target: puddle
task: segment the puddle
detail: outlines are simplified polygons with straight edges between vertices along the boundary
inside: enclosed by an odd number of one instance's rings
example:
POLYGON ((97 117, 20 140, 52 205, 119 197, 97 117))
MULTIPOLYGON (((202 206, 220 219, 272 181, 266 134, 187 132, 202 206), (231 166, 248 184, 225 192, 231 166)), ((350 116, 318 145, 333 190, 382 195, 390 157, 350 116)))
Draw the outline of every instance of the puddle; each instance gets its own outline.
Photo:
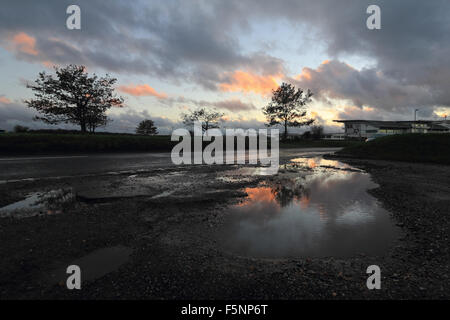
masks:
POLYGON ((382 208, 375 198, 369 195, 366 190, 377 187, 368 174, 337 161, 315 158, 295 158, 287 165, 292 169, 254 188, 244 189, 248 195, 243 202, 230 208, 228 220, 221 236, 221 240, 226 249, 241 255, 272 258, 303 257, 323 257, 327 256, 346 257, 361 253, 381 256, 400 235, 400 231, 394 224, 387 211, 382 208))
POLYGON ((65 271, 69 265, 76 265, 80 267, 81 273, 81 285, 85 281, 89 281, 97 279, 113 271, 117 270, 128 261, 133 250, 130 248, 122 246, 105 248, 94 251, 87 255, 79 259, 72 261, 65 266, 51 272, 47 279, 48 282, 53 284, 60 283, 65 284, 68 276, 65 271))
POLYGON ((71 189, 59 189, 57 190, 52 190, 45 192, 35 192, 27 195, 25 199, 19 201, 0 208, 0 217, 7 217, 22 218, 40 215, 60 214, 68 203, 74 200, 74 195, 71 189))
POLYGON ((302 157, 300 158, 295 158, 291 159, 288 165, 296 167, 301 167, 310 169, 321 168, 330 168, 334 169, 364 172, 361 170, 353 167, 345 163, 334 160, 325 159, 321 157, 302 157))

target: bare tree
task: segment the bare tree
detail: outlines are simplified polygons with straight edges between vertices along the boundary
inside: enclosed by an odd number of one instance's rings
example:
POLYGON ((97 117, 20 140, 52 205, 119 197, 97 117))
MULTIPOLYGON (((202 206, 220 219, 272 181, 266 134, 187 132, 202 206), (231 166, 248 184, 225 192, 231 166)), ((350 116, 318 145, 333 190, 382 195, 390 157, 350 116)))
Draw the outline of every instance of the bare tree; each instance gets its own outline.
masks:
POLYGON ((82 132, 86 132, 88 128, 93 132, 97 126, 105 125, 108 120, 105 113, 111 106, 123 107, 123 98, 115 96, 113 86, 117 80, 106 75, 105 77, 89 76, 84 66, 70 65, 63 68, 55 67, 56 75, 47 75, 45 71, 40 73, 34 85, 27 85, 27 87, 32 89, 35 95, 35 99, 26 100, 25 103, 30 107, 35 109, 42 115, 34 118, 40 120, 50 124, 65 123, 72 123, 80 126, 82 132))
POLYGON ((268 122, 267 125, 272 126, 279 124, 284 125, 284 139, 287 139, 288 127, 298 127, 312 124, 315 119, 306 119, 306 104, 311 101, 312 92, 310 90, 304 91, 300 88, 296 89, 294 85, 286 83, 282 83, 280 87, 272 91, 273 94, 271 102, 263 110, 264 113, 268 122))
POLYGON ((182 120, 185 125, 192 126, 195 121, 202 121, 202 130, 205 131, 211 128, 219 128, 220 124, 220 118, 225 114, 212 109, 208 109, 203 107, 186 114, 182 114, 182 120))

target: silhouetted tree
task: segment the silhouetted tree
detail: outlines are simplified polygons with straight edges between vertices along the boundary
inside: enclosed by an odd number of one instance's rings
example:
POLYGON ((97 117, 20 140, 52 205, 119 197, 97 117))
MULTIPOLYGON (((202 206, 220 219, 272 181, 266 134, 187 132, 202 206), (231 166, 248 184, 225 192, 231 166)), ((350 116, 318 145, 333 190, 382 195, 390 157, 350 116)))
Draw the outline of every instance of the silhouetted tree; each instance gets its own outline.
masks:
POLYGON ((293 84, 283 83, 280 87, 272 91, 273 94, 271 102, 263 110, 264 113, 268 122, 267 125, 270 126, 280 124, 284 126, 284 139, 287 139, 288 127, 298 127, 312 124, 315 119, 304 119, 306 115, 306 104, 311 101, 312 92, 308 89, 306 92, 299 88, 297 90, 293 84))
POLYGON ((97 126, 105 125, 108 120, 104 112, 113 106, 122 107, 124 98, 115 96, 113 86, 117 80, 106 75, 105 77, 89 76, 84 66, 70 65, 63 68, 55 67, 56 75, 47 75, 45 71, 40 73, 34 85, 27 85, 27 88, 31 88, 34 92, 36 98, 25 101, 28 106, 37 110, 43 116, 36 116, 35 119, 43 121, 50 124, 55 124, 63 122, 75 124, 80 126, 82 132, 86 132, 88 128, 93 132, 97 126))
POLYGON ((281 181, 272 187, 271 191, 274 196, 276 201, 280 204, 281 207, 284 207, 292 203, 293 200, 300 200, 303 195, 309 196, 309 192, 303 185, 294 183, 291 181, 281 181))
POLYGON ((19 125, 15 125, 14 128, 14 132, 17 133, 24 133, 28 131, 29 129, 28 127, 19 125))
POLYGON ((113 120, 108 119, 107 115, 104 113, 95 112, 95 110, 90 110, 87 115, 87 126, 88 130, 92 133, 94 133, 96 128, 99 127, 106 126, 106 124, 113 120))
POLYGON ((211 128, 219 128, 220 124, 220 119, 224 114, 215 110, 203 107, 186 114, 182 114, 182 120, 185 125, 191 126, 196 121, 202 121, 202 130, 205 131, 211 128))
POLYGON ((317 125, 311 127, 311 134, 314 140, 315 139, 319 139, 323 137, 324 130, 323 126, 317 125))
POLYGON ((301 136, 302 139, 310 139, 312 135, 311 136, 311 131, 305 131, 301 136))
POLYGON ((136 133, 138 134, 145 135, 153 135, 158 133, 157 130, 156 126, 154 124, 153 120, 148 119, 140 122, 136 129, 136 133))

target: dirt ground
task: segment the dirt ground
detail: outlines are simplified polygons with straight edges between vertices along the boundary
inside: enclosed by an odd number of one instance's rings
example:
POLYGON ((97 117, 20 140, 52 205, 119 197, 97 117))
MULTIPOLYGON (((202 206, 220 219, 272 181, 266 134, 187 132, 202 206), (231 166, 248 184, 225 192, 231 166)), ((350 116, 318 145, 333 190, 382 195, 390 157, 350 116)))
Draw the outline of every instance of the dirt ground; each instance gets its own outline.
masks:
POLYGON ((404 230, 404 236, 396 242, 385 256, 369 256, 359 255, 344 259, 329 258, 259 259, 239 256, 222 249, 216 235, 224 220, 224 208, 245 198, 244 187, 255 186, 267 177, 255 175, 256 168, 242 168, 235 166, 208 167, 198 166, 158 169, 135 173, 106 174, 97 176, 12 182, 0 185, 0 206, 5 206, 37 190, 69 189, 73 194, 60 211, 52 211, 21 219, 6 217, 0 218, 0 299, 288 299, 448 299, 450 295, 450 254, 449 249, 450 167, 396 162, 353 160, 346 160, 351 165, 368 171, 379 187, 370 191, 392 215, 395 222, 404 230), (68 290, 64 282, 50 281, 48 275, 97 250, 118 246, 130 248, 132 252, 126 262, 117 269, 82 284, 82 290, 68 290), (382 275, 382 290, 368 290, 366 286, 366 267, 372 264, 380 265, 382 275))

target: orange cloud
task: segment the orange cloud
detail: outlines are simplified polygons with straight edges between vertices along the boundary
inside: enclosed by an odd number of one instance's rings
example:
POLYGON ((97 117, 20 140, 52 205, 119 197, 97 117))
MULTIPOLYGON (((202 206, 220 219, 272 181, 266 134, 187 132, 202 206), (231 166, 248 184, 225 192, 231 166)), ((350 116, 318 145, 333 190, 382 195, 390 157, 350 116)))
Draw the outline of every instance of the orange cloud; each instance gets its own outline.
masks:
POLYGON ((238 70, 233 73, 230 78, 230 83, 221 83, 219 86, 222 91, 233 92, 240 91, 248 93, 253 92, 258 94, 265 95, 270 94, 272 90, 277 88, 279 86, 278 81, 282 78, 282 74, 274 75, 270 75, 264 76, 258 75, 248 72, 238 70))
POLYGON ((307 68, 303 68, 302 73, 301 73, 296 76, 295 77, 296 80, 303 80, 301 79, 311 80, 312 78, 311 73, 307 68))
POLYGON ((134 96, 154 96, 158 98, 159 99, 165 99, 167 98, 167 94, 161 92, 161 93, 157 92, 155 89, 150 86, 146 84, 141 84, 143 85, 139 85, 119 86, 118 90, 131 95, 134 96))
MULTIPOLYGON (((311 80, 315 73, 323 71, 324 66, 331 63, 331 61, 327 59, 325 60, 323 60, 321 64, 317 68, 317 70, 314 70, 306 67, 302 69, 302 72, 294 77, 294 79, 299 80, 311 80)), ((346 64, 347 66, 351 68, 352 67, 346 64)))
POLYGON ((52 62, 47 60, 45 61, 43 61, 42 64, 43 66, 50 69, 54 67, 56 65, 52 62))
POLYGON ((0 103, 9 104, 11 103, 11 100, 3 96, 0 96, 0 103))
POLYGON ((14 50, 31 55, 35 55, 34 56, 38 55, 38 52, 36 48, 35 49, 36 42, 35 38, 23 32, 20 32, 11 37, 11 43, 14 50))

